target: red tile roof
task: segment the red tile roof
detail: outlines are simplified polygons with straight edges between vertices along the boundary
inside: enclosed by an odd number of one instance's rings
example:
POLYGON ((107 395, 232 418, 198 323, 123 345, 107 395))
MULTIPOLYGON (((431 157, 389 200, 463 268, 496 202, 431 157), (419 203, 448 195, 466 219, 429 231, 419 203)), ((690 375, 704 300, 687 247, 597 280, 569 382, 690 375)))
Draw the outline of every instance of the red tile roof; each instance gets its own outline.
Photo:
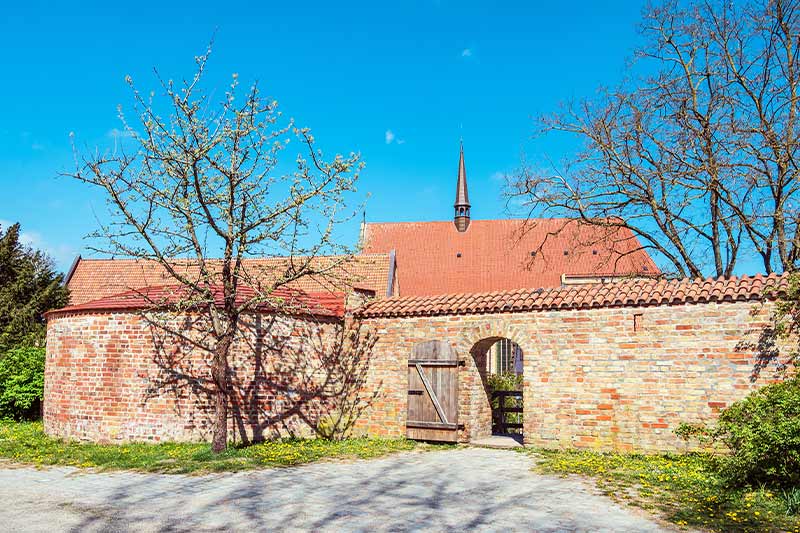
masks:
POLYGON ((454 294, 424 297, 400 297, 376 301, 359 310, 355 315, 366 318, 480 314, 513 312, 611 307, 646 306, 749 301, 785 295, 788 284, 788 275, 772 275, 735 278, 666 280, 642 279, 620 281, 612 283, 569 286, 553 289, 521 289, 510 291, 473 294, 454 294))
POLYGON ((531 220, 512 219, 508 220, 472 220, 466 232, 459 233, 452 222, 371 223, 365 227, 365 253, 386 253, 396 249, 398 287, 400 296, 415 296, 517 289, 527 287, 557 287, 561 285, 561 275, 616 276, 655 276, 661 272, 635 236, 628 229, 613 229, 584 224, 566 219, 543 219, 531 220))
MULTIPOLYGON (((45 314, 46 318, 71 313, 86 312, 136 310, 148 309, 157 310, 174 308, 175 304, 181 304, 181 310, 188 310, 193 307, 186 302, 192 298, 191 291, 185 286, 168 286, 150 287, 103 297, 95 300, 54 310, 45 314)), ((345 308, 345 294, 341 292, 308 293, 297 289, 279 288, 270 293, 268 301, 261 302, 252 310, 268 313, 279 309, 282 313, 294 315, 308 315, 318 317, 340 318, 344 316, 345 308)), ((239 287, 236 304, 240 305, 257 296, 256 291, 248 287, 239 287)), ((224 304, 222 286, 213 286, 211 289, 215 304, 220 307, 224 304)))
MULTIPOLYGON (((177 283, 158 262, 149 261, 118 259, 79 259, 67 282, 70 292, 70 304, 77 305, 120 293, 147 287, 171 285, 177 283)), ((329 271, 325 274, 308 276, 291 283, 289 287, 312 293, 331 292, 343 292, 351 286, 372 291, 378 299, 386 297, 389 274, 389 254, 357 255, 342 263, 342 257, 317 257, 312 265, 318 270, 329 271)), ((287 258, 245 259, 245 270, 252 279, 248 284, 268 283, 286 269, 289 263, 287 258)), ((190 276, 197 273, 197 266, 187 260, 175 260, 181 272, 190 276)), ((221 261, 210 261, 211 265, 217 269, 221 268, 221 261)))

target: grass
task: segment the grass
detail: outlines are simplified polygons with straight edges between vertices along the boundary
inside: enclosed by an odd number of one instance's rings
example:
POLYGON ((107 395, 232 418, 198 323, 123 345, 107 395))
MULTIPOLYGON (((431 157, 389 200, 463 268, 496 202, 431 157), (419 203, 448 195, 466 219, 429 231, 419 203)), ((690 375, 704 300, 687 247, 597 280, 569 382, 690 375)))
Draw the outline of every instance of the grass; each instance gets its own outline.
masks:
POLYGON ((737 532, 800 532, 800 518, 797 507, 800 503, 800 490, 791 491, 773 490, 767 487, 732 488, 727 485, 718 473, 713 455, 703 454, 679 454, 653 455, 600 453, 577 451, 538 450, 533 453, 542 460, 536 468, 543 473, 562 475, 576 474, 595 478, 600 489, 609 497, 660 514, 669 521, 682 527, 694 527, 712 531, 737 532))
POLYGON ((198 473, 232 471, 297 465, 327 459, 373 458, 396 452, 432 448, 430 446, 403 439, 383 439, 355 438, 338 441, 319 439, 283 439, 246 446, 232 446, 223 454, 213 454, 208 443, 140 443, 107 445, 71 442, 51 438, 44 434, 41 422, 14 422, 0 421, 0 458, 21 464, 71 466, 107 470, 129 470, 164 473, 198 473))

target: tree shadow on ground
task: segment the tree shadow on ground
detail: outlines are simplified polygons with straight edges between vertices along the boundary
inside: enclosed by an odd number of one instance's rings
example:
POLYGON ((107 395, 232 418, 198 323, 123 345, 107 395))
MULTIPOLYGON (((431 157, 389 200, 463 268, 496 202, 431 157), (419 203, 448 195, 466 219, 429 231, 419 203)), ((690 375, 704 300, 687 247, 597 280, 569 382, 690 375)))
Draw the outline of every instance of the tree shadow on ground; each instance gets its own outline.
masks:
POLYGON ((515 452, 472 449, 403 454, 388 458, 350 463, 330 463, 247 473, 203 476, 124 475, 113 490, 94 496, 87 509, 93 509, 73 531, 100 529, 110 526, 122 529, 154 529, 162 531, 242 530, 273 531, 298 530, 321 531, 390 531, 423 530, 452 531, 522 529, 541 531, 608 530, 660 531, 652 522, 630 515, 606 499, 593 494, 581 482, 531 474, 531 457, 515 452))

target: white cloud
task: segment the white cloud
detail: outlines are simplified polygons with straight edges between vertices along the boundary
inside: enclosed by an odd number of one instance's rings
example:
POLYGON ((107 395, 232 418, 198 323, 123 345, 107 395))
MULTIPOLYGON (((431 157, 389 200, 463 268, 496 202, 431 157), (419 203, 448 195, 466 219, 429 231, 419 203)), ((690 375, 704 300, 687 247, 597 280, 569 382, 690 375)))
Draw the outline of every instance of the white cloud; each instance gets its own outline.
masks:
POLYGON ((506 173, 504 172, 498 171, 493 173, 489 178, 493 181, 500 182, 504 182, 506 178, 506 173))
POLYGON ((134 132, 130 130, 122 130, 117 128, 113 128, 107 132, 106 136, 113 138, 130 138, 134 136, 134 132))
POLYGON ((399 138, 396 135, 392 130, 386 130, 385 135, 385 143, 388 145, 394 143, 400 145, 405 144, 405 139, 399 138))
POLYGON ((465 58, 473 56, 472 55, 472 50, 469 48, 464 48, 461 53, 461 57, 465 57, 465 58))
POLYGON ((35 151, 42 151, 45 149, 44 145, 40 143, 35 142, 31 145, 31 149, 35 151))
MULTIPOLYGON (((19 236, 19 242, 24 245, 35 248, 40 248, 43 243, 43 240, 41 236, 38 232, 22 231, 19 236)), ((2 228, 3 233, 15 223, 6 220, 0 219, 0 228, 2 228)))

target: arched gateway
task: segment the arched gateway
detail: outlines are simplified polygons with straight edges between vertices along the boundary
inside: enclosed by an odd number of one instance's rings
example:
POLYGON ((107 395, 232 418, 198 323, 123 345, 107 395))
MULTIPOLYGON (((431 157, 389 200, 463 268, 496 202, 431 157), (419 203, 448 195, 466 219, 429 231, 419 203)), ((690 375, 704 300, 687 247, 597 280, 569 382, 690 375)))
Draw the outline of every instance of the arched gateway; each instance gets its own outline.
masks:
POLYGON ((459 294, 441 297, 407 297, 374 302, 356 315, 379 335, 370 360, 372 378, 365 385, 366 391, 378 391, 381 399, 361 418, 358 428, 368 434, 469 442, 491 436, 493 426, 490 387, 493 373, 522 368, 523 413, 512 411, 511 416, 522 416, 524 443, 544 447, 650 451, 681 450, 687 446, 673 432, 680 423, 712 421, 721 410, 766 382, 765 364, 773 368, 781 358, 758 352, 759 340, 769 326, 773 299, 786 289, 786 276, 757 277, 713 280, 638 280, 541 290, 520 290, 501 293, 459 294), (420 374, 425 374, 445 416, 441 418, 432 401, 424 396, 426 388, 420 374), (428 419, 415 416, 426 408, 428 419), (440 434, 423 433, 422 429, 436 429, 440 434), (418 422, 441 425, 420 428, 418 422))

